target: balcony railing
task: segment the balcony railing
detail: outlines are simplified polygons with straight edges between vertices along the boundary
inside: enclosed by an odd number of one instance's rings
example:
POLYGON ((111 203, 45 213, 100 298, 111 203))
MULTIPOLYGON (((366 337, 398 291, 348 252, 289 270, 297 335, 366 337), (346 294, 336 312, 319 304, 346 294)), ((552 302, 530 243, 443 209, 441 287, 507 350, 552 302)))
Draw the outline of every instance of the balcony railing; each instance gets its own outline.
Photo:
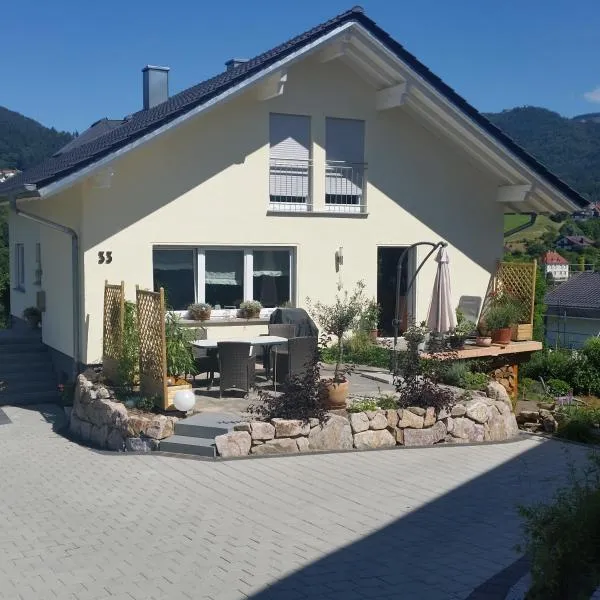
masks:
POLYGON ((326 175, 325 208, 326 212, 357 213, 366 212, 365 192, 367 163, 354 163, 343 161, 336 161, 326 160, 326 175))
POLYGON ((312 172, 312 160, 303 160, 270 158, 270 179, 269 183, 270 193, 270 209, 275 211, 296 212, 305 212, 313 210, 310 196, 312 172))

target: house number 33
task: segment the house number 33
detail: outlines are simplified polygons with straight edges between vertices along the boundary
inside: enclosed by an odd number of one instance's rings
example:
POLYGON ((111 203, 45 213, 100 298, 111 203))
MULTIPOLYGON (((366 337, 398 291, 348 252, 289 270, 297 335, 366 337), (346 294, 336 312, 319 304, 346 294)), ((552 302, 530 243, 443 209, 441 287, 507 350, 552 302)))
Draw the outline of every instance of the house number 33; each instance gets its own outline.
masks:
POLYGON ((99 251, 98 254, 98 264, 110 264, 112 261, 112 251, 99 251))

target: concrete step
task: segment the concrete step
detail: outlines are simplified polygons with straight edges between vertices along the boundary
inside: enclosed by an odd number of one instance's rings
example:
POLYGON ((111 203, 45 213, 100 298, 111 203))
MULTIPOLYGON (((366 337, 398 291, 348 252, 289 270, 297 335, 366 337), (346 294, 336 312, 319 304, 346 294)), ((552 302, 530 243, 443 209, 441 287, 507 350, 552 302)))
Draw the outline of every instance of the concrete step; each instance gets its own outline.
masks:
POLYGON ((22 406, 27 405, 49 403, 62 404, 62 395, 56 390, 54 391, 42 391, 26 392, 22 393, 17 391, 10 393, 0 392, 0 406, 7 405, 13 405, 22 406))
POLYGON ((201 456, 214 458, 216 454, 216 450, 214 444, 214 439, 210 439, 186 436, 182 435, 174 435, 160 442, 160 451, 201 456))
POLYGON ((30 342, 22 341, 24 342, 5 344, 0 344, 0 357, 11 354, 34 353, 42 353, 47 354, 47 348, 40 341, 28 341, 30 342))
POLYGON ((28 365, 8 367, 0 366, 0 381, 7 383, 19 383, 29 381, 50 381, 55 382, 55 374, 49 361, 44 361, 44 363, 33 369, 28 365))
POLYGON ((19 366, 24 368, 31 369, 40 364, 50 364, 51 359, 47 352, 29 352, 25 353, 0 353, 0 372, 5 371, 7 367, 19 366))
POLYGON ((0 387, 0 398, 4 393, 11 394, 34 392, 40 391, 57 392, 57 385, 53 378, 37 379, 23 379, 16 381, 11 381, 0 377, 2 384, 0 387))
POLYGON ((233 430, 233 425, 244 420, 237 415, 226 413, 217 413, 205 412, 196 414, 190 417, 178 421, 175 425, 174 431, 175 435, 185 436, 197 438, 207 438, 213 440, 216 436, 224 434, 233 430))

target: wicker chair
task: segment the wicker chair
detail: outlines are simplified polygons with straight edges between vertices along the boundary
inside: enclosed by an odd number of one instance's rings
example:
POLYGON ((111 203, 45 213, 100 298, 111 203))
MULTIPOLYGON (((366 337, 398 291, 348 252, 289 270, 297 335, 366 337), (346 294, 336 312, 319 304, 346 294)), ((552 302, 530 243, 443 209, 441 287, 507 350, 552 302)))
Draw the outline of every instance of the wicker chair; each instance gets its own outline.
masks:
MULTIPOLYGON (((214 381, 214 374, 218 369, 217 349, 211 349, 193 348, 194 360, 196 373, 193 376, 206 373, 207 377, 207 386, 210 391, 214 381)), ((195 339, 200 340, 207 340, 207 329, 200 327, 196 328, 195 339)))
MULTIPOLYGON (((268 336, 277 336, 289 339, 295 337, 297 326, 294 324, 274 324, 268 323, 268 336)), ((273 359, 272 355, 274 351, 274 346, 268 345, 263 348, 262 362, 265 370, 265 374, 268 379, 270 375, 271 366, 273 359)))
POLYGON ((251 351, 252 347, 250 343, 244 342, 223 341, 217 343, 220 380, 220 397, 222 397, 223 391, 232 389, 244 391, 247 393, 255 386, 255 356, 251 351))
POLYGON ((273 379, 275 384, 283 382, 289 377, 296 376, 300 376, 304 374, 316 355, 317 351, 317 337, 296 337, 288 339, 287 348, 274 348, 274 375, 273 379))

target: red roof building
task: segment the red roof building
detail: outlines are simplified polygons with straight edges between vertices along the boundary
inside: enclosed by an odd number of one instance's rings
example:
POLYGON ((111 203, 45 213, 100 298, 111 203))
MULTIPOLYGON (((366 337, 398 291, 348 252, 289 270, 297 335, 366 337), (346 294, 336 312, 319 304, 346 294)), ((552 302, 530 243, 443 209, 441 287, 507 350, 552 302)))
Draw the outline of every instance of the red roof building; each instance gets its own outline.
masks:
POLYGON ((568 261, 558 253, 554 251, 548 251, 543 255, 542 259, 542 263, 546 265, 568 265, 568 261))

